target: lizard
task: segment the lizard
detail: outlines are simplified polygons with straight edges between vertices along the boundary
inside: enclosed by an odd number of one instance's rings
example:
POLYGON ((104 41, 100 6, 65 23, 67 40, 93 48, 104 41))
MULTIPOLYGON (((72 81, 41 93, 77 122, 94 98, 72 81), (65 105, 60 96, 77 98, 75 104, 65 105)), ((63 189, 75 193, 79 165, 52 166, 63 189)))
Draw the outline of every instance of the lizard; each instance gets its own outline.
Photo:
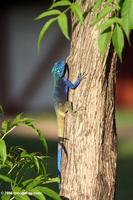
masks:
POLYGON ((80 73, 77 78, 77 80, 73 83, 65 76, 68 71, 68 64, 63 60, 58 60, 53 66, 51 72, 52 75, 54 80, 54 89, 53 93, 54 101, 54 106, 57 118, 58 139, 58 154, 57 158, 58 162, 58 175, 61 180, 61 168, 62 150, 63 146, 64 148, 63 142, 65 138, 64 137, 64 132, 65 116, 67 112, 72 111, 73 111, 72 107, 72 103, 68 101, 68 97, 69 89, 73 89, 77 88, 80 83, 85 77, 86 76, 83 72, 83 74, 80 73))

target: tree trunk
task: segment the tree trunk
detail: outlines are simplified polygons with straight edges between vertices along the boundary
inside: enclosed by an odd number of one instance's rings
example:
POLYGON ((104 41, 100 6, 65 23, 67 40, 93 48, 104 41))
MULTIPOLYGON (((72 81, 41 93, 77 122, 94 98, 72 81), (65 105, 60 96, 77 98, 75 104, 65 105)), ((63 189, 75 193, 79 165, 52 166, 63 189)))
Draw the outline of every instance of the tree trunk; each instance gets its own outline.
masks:
MULTIPOLYGON (((86 79, 82 81, 78 88, 74 91, 70 91, 69 96, 69 101, 73 102, 73 108, 78 111, 75 114, 67 113, 65 124, 65 138, 69 138, 65 142, 65 147, 68 154, 63 153, 62 167, 61 188, 60 195, 70 200, 114 200, 116 171, 116 138, 115 115, 115 77, 116 73, 115 69, 116 57, 111 47, 108 49, 105 57, 101 58, 98 48, 98 30, 94 27, 89 27, 92 19, 92 13, 89 13, 86 17, 83 25, 76 25, 74 19, 72 19, 72 38, 70 55, 68 59, 68 64, 70 67, 70 80, 74 81, 77 77, 79 72, 83 72, 87 73, 86 79)), ((87 11, 96 0, 86 0, 83 4, 84 11, 87 11)))

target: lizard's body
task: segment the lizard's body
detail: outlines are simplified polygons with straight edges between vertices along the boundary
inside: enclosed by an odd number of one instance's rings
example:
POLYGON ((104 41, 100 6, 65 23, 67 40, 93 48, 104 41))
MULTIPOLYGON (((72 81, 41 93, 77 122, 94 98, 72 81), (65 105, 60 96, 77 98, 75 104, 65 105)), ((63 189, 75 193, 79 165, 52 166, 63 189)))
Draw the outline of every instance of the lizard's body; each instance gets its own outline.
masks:
POLYGON ((58 133, 59 142, 58 147, 58 172, 60 177, 61 164, 62 152, 62 147, 64 136, 63 137, 64 131, 65 114, 69 111, 72 110, 72 105, 68 100, 68 95, 69 89, 74 89, 79 85, 81 81, 84 77, 84 75, 79 75, 75 83, 74 84, 69 80, 65 77, 65 75, 67 68, 67 64, 62 60, 57 62, 56 62, 53 67, 51 72, 54 78, 54 93, 55 109, 57 117, 58 133))

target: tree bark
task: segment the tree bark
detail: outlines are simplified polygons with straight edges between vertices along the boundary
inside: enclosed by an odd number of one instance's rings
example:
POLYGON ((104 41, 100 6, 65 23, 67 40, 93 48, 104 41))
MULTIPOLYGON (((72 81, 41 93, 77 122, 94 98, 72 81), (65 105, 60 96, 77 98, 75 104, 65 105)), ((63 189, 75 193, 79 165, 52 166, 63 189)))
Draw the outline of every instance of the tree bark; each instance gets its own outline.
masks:
MULTIPOLYGON (((75 200, 113 200, 115 191, 116 165, 116 159, 117 155, 116 146, 117 141, 116 137, 115 114, 115 80, 116 70, 115 66, 116 62, 116 56, 111 46, 108 49, 105 57, 101 58, 98 48, 98 30, 90 25, 93 13, 89 12, 86 17, 83 25, 75 24, 75 21, 72 17, 72 38, 70 55, 68 59, 68 64, 70 67, 70 80, 74 81, 76 79, 79 72, 83 72, 87 73, 87 77, 81 83, 77 89, 69 92, 69 101, 73 102, 73 109, 78 111, 73 114, 68 112, 66 117, 64 137, 68 139, 65 142, 65 147, 67 152, 67 156, 63 151, 61 186, 60 194, 64 199, 75 200)), ((83 4, 84 11, 87 11, 96 0, 86 0, 83 4)))

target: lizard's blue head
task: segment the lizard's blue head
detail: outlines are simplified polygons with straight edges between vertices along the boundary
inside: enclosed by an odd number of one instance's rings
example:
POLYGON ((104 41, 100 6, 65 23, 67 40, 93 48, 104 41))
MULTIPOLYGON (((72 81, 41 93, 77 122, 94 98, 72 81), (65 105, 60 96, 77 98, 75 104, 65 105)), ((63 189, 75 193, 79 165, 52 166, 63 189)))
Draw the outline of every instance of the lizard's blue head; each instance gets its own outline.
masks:
POLYGON ((65 73, 65 70, 66 66, 65 68, 66 62, 65 64, 64 60, 59 60, 61 61, 56 62, 53 67, 51 71, 52 75, 57 77, 58 78, 62 78, 63 77, 65 73))

